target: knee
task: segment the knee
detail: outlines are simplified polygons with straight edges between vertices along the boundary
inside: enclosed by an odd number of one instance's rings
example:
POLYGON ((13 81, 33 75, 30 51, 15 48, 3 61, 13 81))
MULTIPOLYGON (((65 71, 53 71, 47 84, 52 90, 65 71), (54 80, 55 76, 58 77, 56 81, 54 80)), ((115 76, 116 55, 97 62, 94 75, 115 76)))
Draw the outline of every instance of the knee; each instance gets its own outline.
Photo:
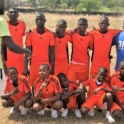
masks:
POLYGON ((28 99, 25 103, 25 107, 27 108, 31 108, 33 104, 33 100, 32 99, 28 99))
POLYGON ((8 107, 8 102, 6 100, 2 100, 2 106, 6 108, 8 107))
POLYGON ((40 108, 38 104, 36 103, 35 103, 32 108, 34 110, 32 111, 36 113, 40 111, 40 108))
POLYGON ((63 102, 60 100, 59 100, 53 103, 53 109, 60 110, 63 108, 63 102))
POLYGON ((88 113, 89 109, 87 108, 81 108, 81 113, 84 115, 88 113))
POLYGON ((110 93, 106 93, 106 98, 110 100, 111 99, 113 98, 112 94, 110 93))
POLYGON ((114 117, 119 119, 120 117, 121 119, 121 111, 119 110, 114 110, 112 113, 112 114, 114 117))

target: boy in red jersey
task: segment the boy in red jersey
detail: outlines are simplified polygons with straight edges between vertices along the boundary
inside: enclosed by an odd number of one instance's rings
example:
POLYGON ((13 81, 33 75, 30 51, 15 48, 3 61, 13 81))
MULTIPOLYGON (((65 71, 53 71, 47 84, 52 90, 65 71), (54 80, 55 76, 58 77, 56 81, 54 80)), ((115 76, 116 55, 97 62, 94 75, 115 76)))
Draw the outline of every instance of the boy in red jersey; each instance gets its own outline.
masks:
MULTIPOLYGON (((33 86, 35 80, 37 79, 38 75, 38 70, 40 65, 45 63, 46 64, 51 64, 51 73, 54 74, 54 36, 49 30, 45 28, 45 24, 46 20, 44 14, 42 13, 38 13, 35 19, 36 25, 36 29, 35 29, 27 35, 26 42, 26 47, 31 50, 32 50, 32 54, 30 70, 29 81, 31 86, 33 86), (50 61, 49 59, 50 57, 50 61)), ((28 60, 29 59, 25 58, 25 70, 24 74, 27 75, 28 71, 28 60)))
POLYGON ((84 18, 80 18, 78 21, 78 28, 72 35, 72 60, 69 67, 68 72, 68 74, 67 75, 69 80, 77 80, 81 81, 82 80, 86 80, 89 76, 89 55, 88 53, 91 48, 92 50, 93 44, 93 39, 92 35, 87 32, 86 33, 87 26, 88 28, 88 23, 86 19, 84 18))
POLYGON ((83 89, 82 84, 78 82, 78 83, 75 81, 69 81, 64 73, 61 73, 56 76, 59 78, 63 93, 61 95, 61 99, 63 102, 63 107, 64 109, 61 115, 63 116, 61 117, 67 117, 68 111, 68 109, 75 109, 75 113, 76 117, 81 118, 82 116, 80 110, 81 105, 84 103, 85 99, 85 94, 83 94, 83 89))
POLYGON ((11 67, 9 68, 8 69, 8 75, 7 79, 8 78, 6 83, 6 87, 4 91, 5 94, 1 96, 2 100, 2 104, 5 108, 13 106, 10 111, 10 114, 12 114, 17 110, 18 110, 21 105, 21 114, 26 116, 27 112, 26 108, 31 108, 31 107, 33 103, 34 102, 30 99, 31 95, 31 90, 26 77, 22 75, 19 75, 16 68, 15 67, 11 67))
POLYGON ((33 106, 33 111, 41 115, 44 115, 45 111, 44 112, 45 106, 51 106, 51 114, 52 118, 57 118, 58 116, 57 110, 60 110, 63 106, 63 104, 61 100, 60 99, 60 95, 62 91, 61 88, 60 83, 57 77, 53 75, 50 75, 50 67, 46 64, 42 64, 39 69, 39 73, 40 77, 37 78, 34 85, 34 100, 35 102, 33 106))
POLYGON ((109 60, 111 49, 112 41, 113 39, 116 35, 117 34, 121 31, 117 30, 108 29, 109 24, 109 20, 108 17, 104 16, 100 19, 99 24, 100 29, 89 32, 93 35, 94 40, 93 53, 92 58, 92 62, 90 72, 90 76, 91 76, 95 77, 97 73, 97 71, 101 66, 105 66, 103 67, 107 68, 108 71, 107 78, 108 79, 110 75, 110 58, 109 60))
POLYGON ((94 114, 94 106, 102 107, 102 104, 106 102, 107 102, 107 107, 106 118, 109 122, 110 123, 114 123, 115 121, 112 117, 110 111, 112 107, 113 99, 112 91, 108 86, 108 85, 105 80, 105 79, 107 75, 107 69, 103 67, 101 67, 100 69, 99 67, 98 73, 96 77, 97 78, 89 78, 87 81, 83 82, 84 87, 89 86, 89 89, 87 98, 83 105, 81 106, 81 110, 82 114, 85 114, 89 112, 89 115, 93 116, 94 114))
POLYGON ((111 110, 112 114, 116 117, 120 118, 122 113, 123 111, 124 113, 124 61, 121 61, 119 65, 119 70, 117 74, 116 72, 116 75, 112 77, 111 81, 111 85, 114 92, 116 96, 119 101, 119 102, 114 103, 111 110))
MULTIPOLYGON (((17 9, 13 8, 10 8, 8 11, 7 16, 8 14, 9 20, 7 21, 10 33, 15 43, 21 47, 23 47, 23 37, 25 34, 26 27, 25 23, 17 19, 19 16, 17 9)), ((22 54, 18 54, 11 52, 8 48, 7 50, 6 65, 7 68, 13 66, 14 64, 14 66, 17 70, 19 74, 22 74, 24 71, 24 55, 22 54)))
POLYGON ((67 24, 65 20, 61 19, 62 20, 59 20, 56 27, 55 46, 55 63, 54 74, 56 75, 60 73, 68 74, 67 73, 68 68, 69 64, 68 66, 69 62, 68 64, 69 59, 68 56, 69 58, 68 51, 68 42, 71 41, 71 36, 70 34, 65 32, 66 28, 67 28, 67 24))

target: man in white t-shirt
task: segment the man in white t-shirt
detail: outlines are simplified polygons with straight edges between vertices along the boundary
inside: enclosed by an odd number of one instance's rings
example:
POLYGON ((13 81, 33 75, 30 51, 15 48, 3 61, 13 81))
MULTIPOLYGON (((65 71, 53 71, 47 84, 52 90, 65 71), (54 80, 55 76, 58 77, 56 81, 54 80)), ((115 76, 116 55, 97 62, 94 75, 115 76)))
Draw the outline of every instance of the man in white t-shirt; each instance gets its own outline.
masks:
MULTIPOLYGON (((12 39, 9 32, 8 26, 5 20, 1 17, 0 18, 0 96, 3 95, 6 83, 5 83, 6 81, 3 68, 4 63, 2 63, 1 47, 2 42, 3 43, 6 44, 6 45, 9 49, 10 50, 13 52, 20 54, 27 53, 25 54, 31 55, 31 51, 25 48, 22 48, 15 44, 12 39)), ((3 15, 4 13, 4 0, 0 0, 0 15, 3 15)))

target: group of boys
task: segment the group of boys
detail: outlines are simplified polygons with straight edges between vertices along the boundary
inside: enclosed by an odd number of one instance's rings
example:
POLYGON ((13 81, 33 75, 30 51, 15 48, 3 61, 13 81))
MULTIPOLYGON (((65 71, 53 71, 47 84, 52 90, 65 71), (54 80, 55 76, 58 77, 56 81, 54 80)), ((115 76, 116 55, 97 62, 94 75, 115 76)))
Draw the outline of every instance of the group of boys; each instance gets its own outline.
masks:
MULTIPOLYGON (((111 46, 116 44, 117 38, 120 31, 118 30, 108 29, 109 23, 109 19, 105 16, 101 18, 99 23, 100 29, 87 32, 88 22, 86 18, 79 18, 77 26, 73 31, 69 30, 66 30, 67 26, 66 21, 62 19, 58 21, 55 32, 48 30, 45 26, 46 19, 44 13, 38 13, 35 18, 36 28, 28 32, 26 36, 26 48, 32 51, 32 56, 30 61, 27 55, 23 56, 24 55, 18 55, 7 50, 3 49, 3 55, 4 67, 7 77, 5 92, 5 94, 1 96, 2 102, 3 107, 8 107, 13 106, 10 111, 10 115, 11 114, 15 113, 21 105, 21 114, 26 116, 27 112, 27 108, 32 108, 32 111, 41 115, 45 115, 45 107, 51 107, 51 115, 54 119, 58 117, 57 110, 61 110, 63 107, 62 117, 67 117, 68 109, 75 109, 75 113, 76 117, 81 118, 83 114, 87 113, 91 116, 94 116, 94 106, 98 107, 102 107, 105 102, 107 107, 106 117, 110 123, 114 123, 115 121, 112 114, 116 117, 120 117, 121 111, 124 112, 123 103, 124 105, 123 95, 124 90, 123 86, 124 76, 124 63, 123 59, 118 62, 119 67, 116 72, 114 76, 110 78, 110 56, 111 46), (69 64, 68 45, 69 41, 72 45, 72 49, 71 60, 69 64), (89 50, 93 50, 91 68, 89 69, 90 59, 89 50), (87 86, 89 86, 87 97, 87 99, 85 95, 87 86), (89 71, 90 69, 90 79, 89 76, 89 71), (113 42, 114 36, 115 38, 113 42), (28 68, 30 65, 30 69, 28 68), (29 79, 27 78, 29 75, 29 79)), ((23 46, 23 36, 25 36, 25 30, 26 28, 25 23, 17 19, 19 15, 17 10, 14 8, 10 8, 8 12, 9 21, 7 21, 11 35, 15 42, 18 46, 23 46)), ((124 45, 119 42, 120 47, 124 45)))

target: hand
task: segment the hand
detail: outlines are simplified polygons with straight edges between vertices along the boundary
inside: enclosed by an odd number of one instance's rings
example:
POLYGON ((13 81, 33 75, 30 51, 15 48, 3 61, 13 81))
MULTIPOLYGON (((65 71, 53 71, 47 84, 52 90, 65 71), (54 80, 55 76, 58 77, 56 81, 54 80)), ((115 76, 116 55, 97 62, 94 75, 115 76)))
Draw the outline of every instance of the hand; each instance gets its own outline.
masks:
POLYGON ((61 100, 65 100, 68 99, 68 95, 67 97, 63 92, 61 95, 61 100))
POLYGON ((27 51, 26 55, 29 56, 26 58, 30 60, 32 55, 32 53, 29 49, 25 48, 27 51))
POLYGON ((29 70, 27 69, 26 68, 22 74, 23 75, 27 77, 29 76, 29 70))
POLYGON ((79 28, 77 27, 71 30, 71 32, 72 34, 76 32, 75 31, 79 28))
POLYGON ((111 88, 115 91, 119 90, 118 91, 120 90, 118 86, 114 86, 111 88))
POLYGON ((41 86, 40 89, 42 89, 47 86, 48 83, 45 81, 44 81, 41 86))
POLYGON ((18 88, 18 87, 14 89, 13 88, 12 94, 14 95, 20 92, 18 88))
POLYGON ((83 86, 80 82, 80 85, 78 89, 79 93, 83 93, 83 86))
POLYGON ((64 94, 66 98, 68 98, 72 95, 71 92, 67 91, 66 91, 62 94, 64 94))
POLYGON ((43 104, 44 104, 44 100, 42 99, 39 101, 43 104))
POLYGON ((98 88, 93 91, 95 93, 93 94, 97 94, 101 89, 101 86, 100 88, 98 88))
POLYGON ((31 32, 33 31, 30 29, 27 31, 26 30, 26 35, 27 35, 31 32))

